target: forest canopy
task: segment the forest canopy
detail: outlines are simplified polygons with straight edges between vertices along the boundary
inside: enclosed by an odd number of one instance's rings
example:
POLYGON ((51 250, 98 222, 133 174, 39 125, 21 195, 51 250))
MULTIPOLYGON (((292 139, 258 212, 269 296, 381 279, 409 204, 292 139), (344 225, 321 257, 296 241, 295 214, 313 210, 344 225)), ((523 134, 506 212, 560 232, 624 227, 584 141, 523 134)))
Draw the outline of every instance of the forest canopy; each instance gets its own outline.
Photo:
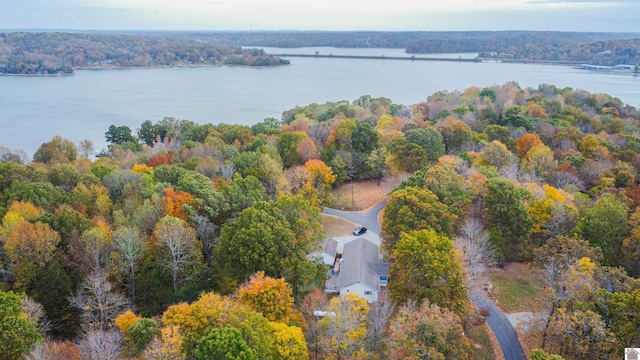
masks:
POLYGON ((252 126, 233 124, 202 124, 168 117, 158 121, 144 120, 136 130, 117 123, 104 130, 109 147, 96 155, 89 140, 76 144, 59 135, 42 144, 30 162, 22 152, 0 147, 0 298, 0 322, 29 336, 12 338, 0 352, 0 357, 10 358, 36 352, 88 358, 110 350, 113 358, 212 358, 223 349, 242 358, 303 359, 316 351, 324 358, 393 358, 428 355, 445 359, 471 358, 474 347, 465 333, 481 316, 468 300, 468 290, 485 266, 526 263, 543 277, 545 321, 537 331, 535 346, 568 359, 611 356, 640 341, 640 184, 640 111, 611 96, 545 84, 532 89, 511 83, 434 93, 423 102, 407 106, 365 95, 357 99, 299 106, 252 126), (389 263, 389 303, 371 304, 354 294, 329 299, 322 291, 329 269, 314 255, 324 240, 321 211, 331 200, 333 187, 349 181, 376 180, 394 175, 403 180, 389 195, 382 220, 382 245, 389 263), (315 310, 335 315, 317 318, 315 310))

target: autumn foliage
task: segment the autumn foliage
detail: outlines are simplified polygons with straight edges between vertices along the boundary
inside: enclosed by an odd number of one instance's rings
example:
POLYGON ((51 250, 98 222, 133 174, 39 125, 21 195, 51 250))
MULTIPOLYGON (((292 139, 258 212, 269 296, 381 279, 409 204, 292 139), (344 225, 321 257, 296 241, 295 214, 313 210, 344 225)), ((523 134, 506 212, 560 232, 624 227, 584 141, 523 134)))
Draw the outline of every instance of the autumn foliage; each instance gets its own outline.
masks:
POLYGON ((160 154, 150 158, 146 165, 153 168, 163 165, 169 164, 173 161, 175 157, 174 155, 164 154, 160 154))
POLYGON ((179 218, 183 220, 188 220, 187 217, 188 215, 184 210, 183 206, 191 204, 195 199, 196 197, 186 192, 182 191, 176 191, 172 188, 165 188, 164 190, 166 206, 165 213, 166 211, 166 215, 175 217, 179 218))
POLYGON ((543 144, 541 140, 537 134, 533 133, 527 133, 520 137, 515 141, 516 150, 519 157, 524 157, 527 152, 534 147, 538 145, 543 144))
MULTIPOLYGON (((189 359, 209 356, 225 346, 236 343, 260 359, 308 359, 310 350, 323 359, 406 358, 467 358, 473 350, 460 334, 473 316, 466 292, 488 267, 516 262, 531 263, 536 295, 546 299, 539 304, 548 322, 532 329, 539 349, 567 357, 612 357, 639 338, 637 279, 640 274, 640 139, 640 111, 611 96, 544 84, 532 89, 512 83, 432 93, 423 103, 407 106, 386 99, 363 96, 355 100, 298 106, 257 125, 202 124, 171 118, 145 123, 137 138, 128 127, 111 127, 106 135, 113 144, 96 159, 78 158, 74 143, 59 136, 44 144, 31 164, 0 146, 0 289, 25 293, 34 304, 30 317, 45 336, 75 343, 46 343, 32 350, 55 359, 54 351, 69 359, 108 352, 115 358, 189 359), (386 293, 390 310, 353 295, 328 298, 322 286, 330 269, 315 256, 324 244, 322 206, 339 207, 343 199, 331 199, 333 186, 362 180, 388 196, 381 219, 383 261, 391 264, 386 293)), ((12 319, 18 328, 28 324, 12 319)), ((21 309, 11 309, 22 320, 21 309)))
POLYGON ((291 294, 291 289, 290 285, 286 283, 284 279, 274 279, 270 277, 265 277, 264 272, 258 272, 250 278, 249 282, 238 289, 238 299, 243 303, 247 305, 264 316, 269 320, 284 323, 288 323, 290 315, 293 311, 293 306, 294 300, 291 294))

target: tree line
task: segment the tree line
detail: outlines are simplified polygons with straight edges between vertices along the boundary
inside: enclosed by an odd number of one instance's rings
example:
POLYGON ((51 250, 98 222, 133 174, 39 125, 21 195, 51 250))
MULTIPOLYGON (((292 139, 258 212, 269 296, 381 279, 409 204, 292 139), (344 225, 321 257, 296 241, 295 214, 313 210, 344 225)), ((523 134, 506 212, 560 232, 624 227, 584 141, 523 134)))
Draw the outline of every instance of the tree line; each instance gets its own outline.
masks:
POLYGON ((515 35, 497 36, 495 38, 443 40, 421 40, 408 45, 407 53, 439 53, 478 52, 481 58, 492 58, 510 60, 552 62, 580 64, 585 63, 604 66, 612 66, 622 64, 635 65, 640 63, 640 39, 636 38, 592 41, 581 40, 577 41, 571 37, 565 38, 542 34, 533 33, 519 36, 515 35))
POLYGON ((255 31, 251 32, 243 31, 213 32, 183 33, 179 35, 186 37, 195 36, 202 39, 206 39, 220 45, 246 45, 290 48, 301 47, 321 47, 325 46, 353 48, 405 48, 423 41, 446 41, 450 42, 470 40, 493 42, 505 44, 514 42, 520 45, 524 41, 532 43, 551 43, 559 41, 575 43, 637 38, 639 34, 582 32, 517 31, 401 31, 395 32, 373 31, 339 31, 335 32, 307 31, 284 32, 278 31, 255 31))
POLYGON ((407 53, 445 53, 476 52, 485 57, 496 57, 520 60, 586 63, 597 65, 638 64, 638 34, 626 33, 590 33, 525 31, 491 32, 484 31, 462 32, 194 32, 137 32, 117 34, 89 33, 33 33, 17 32, 0 34, 0 72, 7 74, 71 74, 76 68, 140 67, 203 64, 223 64, 253 66, 268 66, 288 64, 287 60, 265 54, 259 50, 244 50, 239 46, 300 47, 327 46, 351 48, 405 48, 407 53))
POLYGON ((192 36, 221 45, 263 46, 288 48, 329 46, 343 48, 404 48, 407 53, 417 54, 426 53, 477 53, 486 58, 497 57, 503 59, 574 63, 587 63, 595 65, 611 66, 619 64, 640 65, 640 33, 591 33, 532 31, 464 31, 436 32, 372 32, 243 32, 182 34, 186 38, 192 36))
POLYGON ((140 67, 186 65, 200 64, 219 65, 223 64, 253 66, 267 66, 288 64, 288 61, 274 56, 270 56, 259 50, 244 50, 239 47, 215 45, 190 39, 183 39, 160 34, 147 35, 133 34, 91 34, 54 32, 40 33, 15 32, 0 34, 0 73, 9 74, 71 74, 76 68, 140 67))
POLYGON ((639 343, 640 239, 637 234, 640 193, 637 176, 640 165, 640 111, 610 96, 543 84, 536 88, 523 88, 515 83, 433 93, 425 102, 407 106, 371 96, 296 107, 254 125, 202 124, 171 118, 143 122, 138 129, 113 124, 104 133, 109 146, 96 155, 90 140, 76 144, 58 135, 40 146, 29 163, 22 152, 0 148, 0 308, 3 340, 0 355, 5 358, 93 358, 214 359, 222 348, 243 359, 302 359, 311 356, 328 359, 431 357, 449 359, 472 358, 474 349, 465 331, 484 320, 480 309, 474 309, 467 299, 467 288, 478 281, 484 267, 526 261, 544 278, 548 299, 544 324, 534 332, 536 355, 557 354, 569 359, 613 356, 639 343), (321 207, 330 201, 332 187, 350 180, 379 179, 390 174, 405 174, 406 180, 390 193, 382 221, 382 245, 390 260, 389 301, 372 305, 355 295, 329 299, 322 291, 327 269, 312 253, 320 249, 323 237, 321 207))

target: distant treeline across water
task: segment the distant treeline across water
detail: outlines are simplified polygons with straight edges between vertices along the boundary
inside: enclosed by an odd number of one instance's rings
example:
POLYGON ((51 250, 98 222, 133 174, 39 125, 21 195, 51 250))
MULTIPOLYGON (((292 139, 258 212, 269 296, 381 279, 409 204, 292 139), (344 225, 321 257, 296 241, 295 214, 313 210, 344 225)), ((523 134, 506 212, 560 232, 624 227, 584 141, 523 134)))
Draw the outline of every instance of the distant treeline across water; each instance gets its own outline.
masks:
POLYGON ((68 74, 79 68, 100 67, 144 67, 201 64, 221 64, 255 66, 267 66, 287 64, 286 60, 255 50, 241 48, 241 46, 293 48, 328 46, 342 48, 391 48, 402 49, 411 54, 462 53, 482 53, 482 57, 523 61, 581 63, 604 66, 640 64, 640 33, 595 33, 523 31, 473 32, 150 32, 111 33, 100 32, 85 33, 69 32, 9 32, 0 34, 0 74, 68 74))
POLYGON ((227 65, 268 66, 288 64, 288 61, 266 54, 258 49, 244 49, 240 47, 217 45, 174 36, 154 35, 61 33, 57 32, 32 33, 24 32, 0 33, 0 74, 40 75, 71 74, 77 68, 125 68, 194 65, 227 65))
MULTIPOLYGON (((0 145, 15 149, 22 149, 31 154, 44 142, 59 134, 76 142, 88 138, 100 149, 106 146, 103 134, 110 125, 125 125, 135 130, 145 120, 157 121, 166 116, 202 123, 255 124, 269 117, 280 119, 284 111, 298 106, 329 101, 353 100, 365 95, 388 97, 395 103, 407 106, 418 103, 438 91, 450 91, 476 86, 482 87, 514 81, 525 87, 538 87, 541 83, 612 95, 633 106, 640 107, 640 76, 624 76, 606 72, 583 70, 572 66, 536 65, 513 63, 442 61, 387 61, 364 59, 325 58, 313 57, 288 57, 292 66, 259 67, 231 66, 184 67, 121 70, 117 71, 77 71, 75 76, 55 77, 32 77, 0 76, 0 145)), ((278 54, 291 52, 365 56, 411 57, 401 49, 347 49, 325 48, 282 49, 264 48, 265 52, 278 54)), ((476 54, 440 54, 436 57, 471 58, 476 54)))

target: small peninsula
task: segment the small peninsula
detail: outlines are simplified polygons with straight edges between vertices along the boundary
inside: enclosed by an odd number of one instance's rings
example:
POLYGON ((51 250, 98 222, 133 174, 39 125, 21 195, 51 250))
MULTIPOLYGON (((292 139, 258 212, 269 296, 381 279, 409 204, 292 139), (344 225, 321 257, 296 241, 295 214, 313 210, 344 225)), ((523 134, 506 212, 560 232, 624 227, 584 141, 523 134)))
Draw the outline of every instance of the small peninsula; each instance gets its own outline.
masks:
POLYGON ((96 34, 49 32, 36 33, 24 32, 0 33, 0 74, 31 75, 60 75, 71 74, 77 69, 143 68, 148 67, 222 65, 263 66, 286 65, 289 61, 270 55, 259 49, 243 49, 237 46, 215 45, 194 37, 188 38, 179 38, 158 33, 150 34, 96 34))

